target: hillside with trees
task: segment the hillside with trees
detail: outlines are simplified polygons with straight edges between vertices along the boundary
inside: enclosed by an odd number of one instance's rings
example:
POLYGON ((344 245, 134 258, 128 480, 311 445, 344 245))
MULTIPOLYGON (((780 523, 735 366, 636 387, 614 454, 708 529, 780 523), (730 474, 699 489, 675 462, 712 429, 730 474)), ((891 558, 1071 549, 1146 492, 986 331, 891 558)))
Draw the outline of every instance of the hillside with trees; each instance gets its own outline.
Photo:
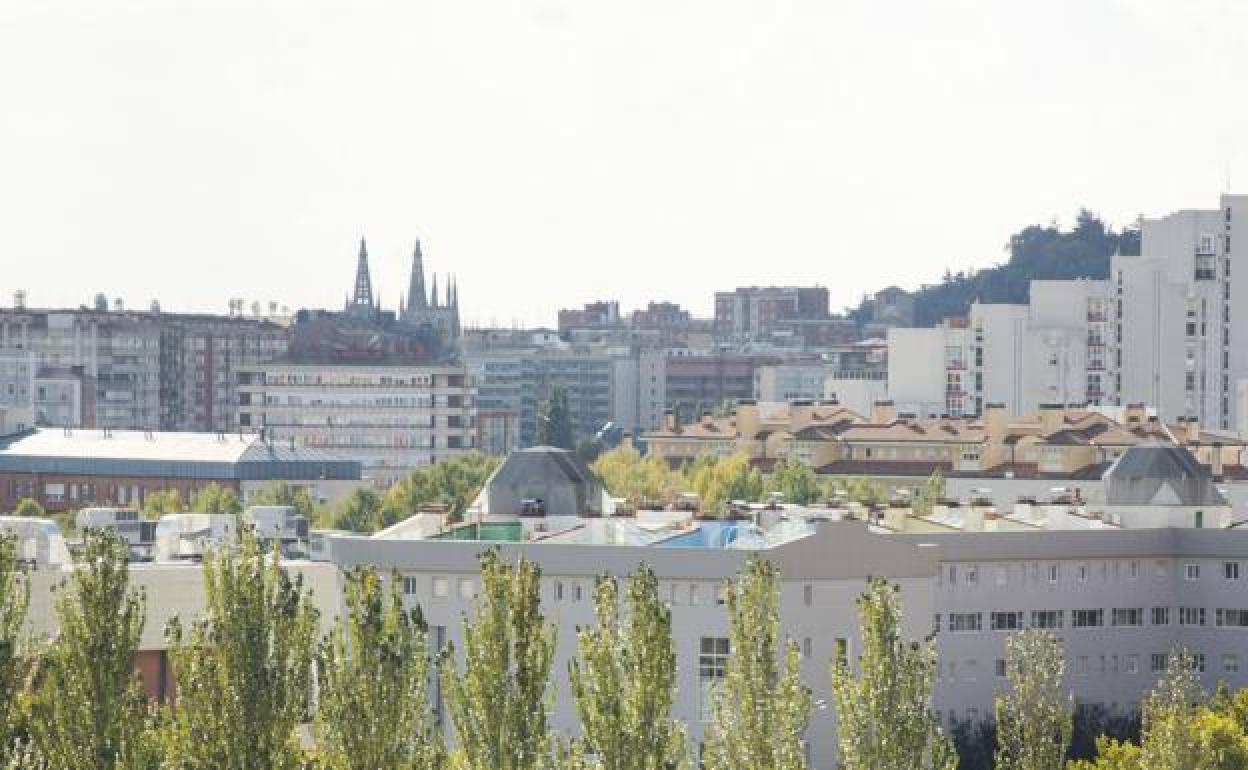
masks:
MULTIPOLYGON (((1108 276, 1109 261, 1112 254, 1135 255, 1140 253, 1140 231, 1132 226, 1116 232, 1095 214, 1086 209, 1080 209, 1073 228, 1063 229, 1056 224, 1029 226, 1011 236, 1007 245, 1008 261, 996 266, 972 271, 946 272, 940 284, 923 284, 916 293, 916 325, 931 327, 947 317, 965 315, 972 302, 997 303, 1027 303, 1030 281, 1084 278, 1103 279, 1108 276)), ((862 322, 868 317, 868 307, 865 301, 849 315, 862 322)))

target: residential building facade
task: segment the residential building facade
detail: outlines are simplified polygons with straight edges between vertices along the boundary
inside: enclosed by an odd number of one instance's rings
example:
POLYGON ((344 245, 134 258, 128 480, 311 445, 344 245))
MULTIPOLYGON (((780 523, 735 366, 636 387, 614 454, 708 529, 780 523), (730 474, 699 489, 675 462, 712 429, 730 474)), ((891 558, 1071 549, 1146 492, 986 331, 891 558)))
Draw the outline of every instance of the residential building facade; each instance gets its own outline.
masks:
POLYGON ((385 488, 414 470, 477 449, 477 379, 465 366, 452 364, 408 365, 279 362, 239 372, 238 424, 245 430, 260 431, 273 442, 288 442, 297 447, 322 450, 361 463, 364 479, 385 488))

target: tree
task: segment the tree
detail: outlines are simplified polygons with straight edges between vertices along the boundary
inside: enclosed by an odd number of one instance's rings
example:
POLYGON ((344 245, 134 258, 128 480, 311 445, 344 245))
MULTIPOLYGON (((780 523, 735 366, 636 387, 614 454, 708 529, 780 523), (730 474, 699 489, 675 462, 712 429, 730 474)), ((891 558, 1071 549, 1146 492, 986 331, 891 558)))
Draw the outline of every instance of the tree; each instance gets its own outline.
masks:
POLYGON ((241 529, 236 549, 222 548, 204 558, 205 610, 185 634, 177 617, 166 628, 178 699, 173 721, 170 752, 178 770, 285 770, 298 767, 301 753, 296 743, 295 729, 303 720, 312 683, 311 672, 319 618, 304 590, 301 577, 290 577, 281 567, 276 551, 266 555, 250 528, 241 529))
POLYGON ((159 519, 163 514, 185 512, 186 507, 177 489, 170 488, 165 490, 149 492, 144 497, 142 507, 142 516, 146 519, 159 519))
POLYGON ((316 504, 306 489, 294 486, 285 481, 277 481, 254 493, 251 498, 250 504, 260 506, 288 506, 293 508, 300 514, 311 519, 315 512, 316 504))
POLYGON ((381 516, 382 500, 374 490, 366 487, 359 487, 344 501, 332 520, 332 528, 362 533, 370 533, 382 528, 384 523, 381 516))
POLYGON ((707 766, 720 770, 800 770, 806 767, 802 738, 810 716, 811 694, 800 677, 800 652, 794 641, 782 642, 779 614, 779 576, 772 563, 752 556, 736 582, 725 586, 730 628, 730 655, 721 688, 715 694, 706 745, 707 766))
POLYGON ((752 467, 748 455, 742 452, 727 458, 701 457, 693 463, 689 470, 688 482, 699 496, 704 511, 722 511, 727 503, 736 500, 751 502, 757 501, 762 495, 764 485, 760 472, 752 467))
POLYGON ((1060 640, 1048 630, 1029 629, 1006 639, 1006 673, 1010 686, 1010 692, 996 697, 997 746, 995 767, 999 770, 1062 770, 1073 731, 1073 704, 1069 696, 1063 694, 1064 651, 1060 640))
POLYGON ((489 477, 498 468, 499 460, 476 452, 470 452, 415 471, 392 486, 380 503, 378 528, 388 526, 413 515, 426 506, 436 504, 445 506, 451 520, 459 520, 475 499, 489 477))
POLYGON ((665 460, 655 455, 642 456, 636 448, 621 446, 602 453, 593 464, 592 468, 612 496, 624 499, 633 509, 647 502, 668 501, 676 494, 680 481, 665 460))
POLYGON ((572 690, 583 732, 582 753, 595 758, 592 766, 604 770, 666 770, 685 766, 687 751, 684 729, 672 720, 671 712, 676 690, 676 657, 671 630, 671 610, 659 597, 658 580, 651 569, 643 564, 628 582, 628 614, 622 618, 616 579, 605 575, 598 578, 595 593, 595 625, 578 631, 579 658, 569 662, 572 690))
POLYGON ((17 538, 10 534, 0 534, 0 759, 4 758, 12 738, 15 700, 21 688, 27 669, 26 657, 21 638, 29 607, 30 595, 29 583, 19 566, 17 559, 17 538))
POLYGON ((800 505, 807 505, 815 502, 819 499, 821 491, 815 472, 811 467, 794 456, 789 456, 780 462, 773 468, 771 476, 767 479, 766 490, 770 492, 780 492, 784 497, 785 502, 800 505))
POLYGON ((942 501, 946 496, 946 482, 940 470, 936 468, 920 488, 913 501, 913 510, 918 515, 925 516, 931 513, 934 505, 942 501))
POLYGON ((33 701, 30 728, 39 754, 51 770, 142 768, 150 762, 154 751, 144 696, 133 668, 145 619, 146 602, 142 592, 129 588, 128 545, 113 530, 85 532, 82 554, 69 580, 60 587, 55 602, 58 633, 43 655, 41 681, 33 701))
POLYGON ((522 557, 514 568, 503 562, 497 549, 490 549, 481 555, 481 591, 470 623, 466 617, 463 630, 464 646, 462 671, 457 667, 451 646, 442 667, 446 704, 459 744, 454 761, 465 770, 533 770, 544 766, 551 757, 553 746, 547 723, 550 700, 548 684, 555 643, 555 629, 543 617, 540 606, 540 567, 522 557))
POLYGON ((955 770, 958 761, 950 743, 930 714, 931 695, 936 663, 935 645, 930 639, 922 643, 901 638, 902 607, 898 588, 879 578, 872 578, 858 604, 862 651, 858 658, 858 674, 856 678, 848 660, 838 659, 832 665, 832 690, 837 719, 837 734, 841 766, 846 770, 955 770))
POLYGON ((556 447, 573 451, 575 442, 567 391, 562 385, 552 385, 549 390, 547 399, 538 407, 536 445, 556 447))
POLYGON ((576 452, 579 458, 588 463, 592 463, 605 451, 606 446, 600 437, 583 437, 576 442, 576 452))
POLYGON ((190 500, 189 509, 196 513, 223 514, 236 514, 241 513, 242 507, 234 490, 228 487, 222 487, 213 482, 196 491, 190 500))
POLYGON ((346 577, 346 618, 340 618, 322 649, 317 732, 324 770, 374 770, 379 767, 400 770, 433 770, 444 765, 441 737, 433 723, 428 694, 431 670, 425 624, 418 609, 404 613, 397 573, 386 588, 374 568, 358 568, 346 577))
POLYGON ((1204 767, 1200 762, 1200 746, 1191 718, 1193 707, 1202 697, 1195 659, 1186 650, 1179 650, 1169 656, 1165 673, 1143 703, 1143 718, 1140 763, 1146 770, 1161 770, 1204 767))
POLYGON ((15 516, 39 518, 46 515, 45 509, 35 499, 28 497, 24 497, 18 501, 15 507, 14 514, 15 516))

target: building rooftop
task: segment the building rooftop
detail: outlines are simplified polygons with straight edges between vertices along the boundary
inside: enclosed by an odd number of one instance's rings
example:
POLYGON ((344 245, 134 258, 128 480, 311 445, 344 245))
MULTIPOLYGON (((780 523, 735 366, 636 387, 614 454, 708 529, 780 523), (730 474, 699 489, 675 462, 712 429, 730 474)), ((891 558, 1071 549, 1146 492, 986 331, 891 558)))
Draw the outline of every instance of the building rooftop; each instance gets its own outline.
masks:
POLYGON ((360 464, 322 451, 268 443, 257 434, 90 430, 36 429, 0 439, 0 471, 30 473, 52 473, 84 475, 170 476, 184 478, 244 479, 360 479, 360 464))
POLYGON ((1197 462, 1196 458, 1186 449, 1174 445, 1151 444, 1132 447, 1112 464, 1103 477, 1107 505, 1225 506, 1229 503, 1215 485, 1209 469, 1197 462))

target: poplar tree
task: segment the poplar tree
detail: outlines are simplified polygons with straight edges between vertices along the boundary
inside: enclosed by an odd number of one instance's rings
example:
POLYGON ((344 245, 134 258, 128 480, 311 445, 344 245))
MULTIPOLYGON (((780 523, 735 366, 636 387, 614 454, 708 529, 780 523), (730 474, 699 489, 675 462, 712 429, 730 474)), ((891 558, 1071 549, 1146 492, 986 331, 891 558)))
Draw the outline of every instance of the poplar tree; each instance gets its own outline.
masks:
POLYGON ((642 564, 628 582, 628 612, 622 617, 617 582, 605 574, 597 579, 595 594, 596 625, 578 631, 579 658, 569 662, 572 689, 583 733, 582 753, 594 758, 588 766, 605 770, 669 770, 686 765, 687 753, 685 731, 670 717, 676 689, 676 656, 671 630, 671 611, 659 597, 657 577, 649 567, 642 564))
POLYGON ((455 766, 469 770, 530 770, 548 765, 555 745, 547 729, 550 705, 549 680, 555 645, 555 627, 544 619, 540 605, 540 567, 521 557, 514 568, 504 562, 496 548, 481 555, 481 590, 471 621, 465 616, 463 630, 464 644, 462 672, 456 665, 451 646, 442 667, 446 702, 459 747, 455 754, 455 766))
POLYGON ((937 656, 932 639, 922 642, 902 639, 900 627, 902 615, 899 588, 880 578, 870 578, 867 591, 857 600, 862 651, 858 658, 857 677, 846 659, 836 660, 832 666, 832 691, 836 712, 840 767, 847 770, 954 770, 958 762, 952 746, 929 712, 937 656))
POLYGON ((1203 698, 1195 658, 1185 650, 1177 650, 1169 656, 1165 673, 1143 703, 1141 741, 1140 766, 1149 770, 1167 770, 1171 768, 1192 768, 1208 766, 1201 759, 1201 745, 1192 716, 1195 705, 1203 698))
POLYGON ((321 651, 317 737, 324 770, 432 770, 443 767, 442 738, 433 723, 428 694, 431 670, 426 626, 419 610, 404 612, 397 573, 387 589, 373 567, 358 568, 346 577, 346 617, 339 619, 321 651))
POLYGON ((715 692, 706 746, 706 766, 714 770, 801 770, 806 767, 803 737, 808 721, 812 695, 800 678, 800 652, 794 641, 782 642, 779 613, 779 576, 772 563, 752 556, 735 582, 724 585, 730 625, 730 653, 722 686, 715 692))
POLYGON ((291 578, 281 567, 276 551, 266 555, 249 526, 241 529, 236 549, 224 548, 205 556, 203 567, 206 605, 203 615, 185 632, 176 617, 167 629, 178 699, 172 729, 170 767, 185 770, 283 770, 298 767, 301 757, 295 733, 305 714, 312 682, 311 670, 318 629, 318 615, 302 585, 301 577, 291 578))
POLYGON ((14 730, 14 703, 26 673, 26 656, 21 644, 21 635, 26 623, 26 613, 30 608, 30 585, 17 563, 17 538, 10 534, 0 534, 0 760, 7 757, 14 730))
POLYGON ((155 759, 146 700, 135 672, 135 659, 145 619, 146 602, 143 593, 129 587, 128 544, 112 530, 85 531, 83 550, 70 578, 59 587, 55 605, 58 632, 43 654, 39 684, 33 700, 30 726, 35 749, 50 770, 104 770, 148 767, 155 759))
POLYGON ((30 592, 28 581, 20 569, 17 560, 17 538, 10 534, 0 534, 0 758, 5 757, 12 738, 14 715, 14 702, 26 673, 26 657, 20 641, 29 606, 30 592))
POLYGON ((996 698, 997 743, 995 766, 997 770, 1062 770, 1073 731, 1073 701, 1063 691, 1065 657, 1061 642, 1050 630, 1029 629, 1006 639, 1006 674, 1010 687, 1009 692, 996 698))

